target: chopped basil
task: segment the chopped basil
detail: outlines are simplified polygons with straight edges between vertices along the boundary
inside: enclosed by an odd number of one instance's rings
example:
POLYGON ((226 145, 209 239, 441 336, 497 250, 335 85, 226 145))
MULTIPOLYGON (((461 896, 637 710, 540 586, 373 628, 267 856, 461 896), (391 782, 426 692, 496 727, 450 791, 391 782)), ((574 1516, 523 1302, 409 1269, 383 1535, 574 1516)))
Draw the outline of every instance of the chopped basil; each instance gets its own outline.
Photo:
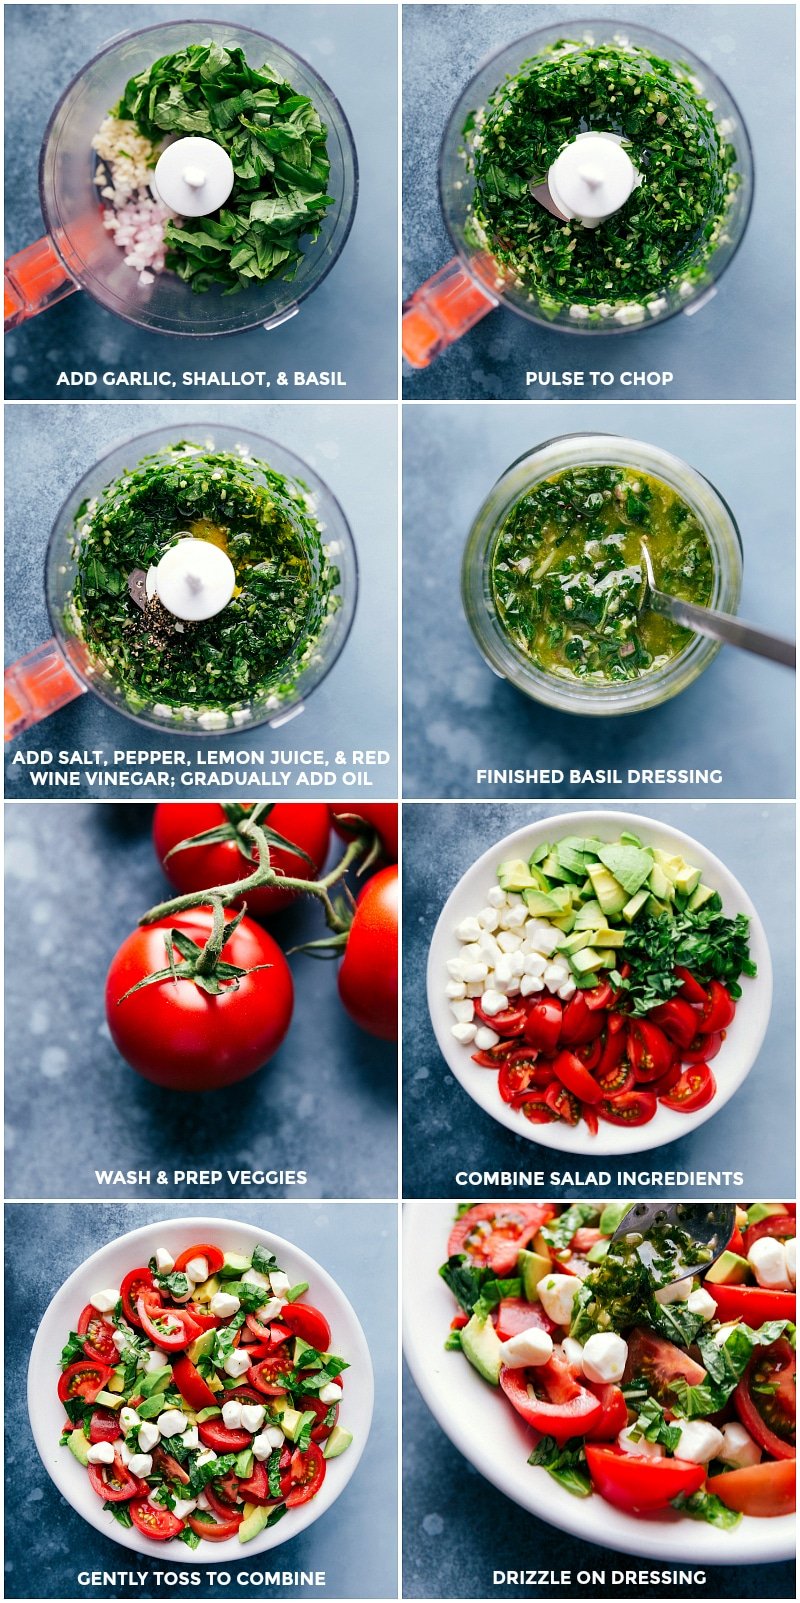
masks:
POLYGON ((259 1243, 254 1250, 252 1256, 252 1269, 267 1275, 277 1271, 279 1267, 278 1260, 259 1243))
POLYGON ((680 1494, 672 1500, 672 1505, 677 1511, 695 1519, 705 1521, 724 1529, 734 1529, 740 1522, 743 1515, 727 1507, 715 1493, 704 1490, 700 1490, 688 1496, 680 1494))
POLYGON ((537 1444, 527 1460, 529 1464, 546 1470, 554 1480, 575 1496, 586 1497, 591 1494, 591 1484, 586 1466, 586 1460, 582 1446, 559 1446, 553 1438, 545 1436, 537 1444))

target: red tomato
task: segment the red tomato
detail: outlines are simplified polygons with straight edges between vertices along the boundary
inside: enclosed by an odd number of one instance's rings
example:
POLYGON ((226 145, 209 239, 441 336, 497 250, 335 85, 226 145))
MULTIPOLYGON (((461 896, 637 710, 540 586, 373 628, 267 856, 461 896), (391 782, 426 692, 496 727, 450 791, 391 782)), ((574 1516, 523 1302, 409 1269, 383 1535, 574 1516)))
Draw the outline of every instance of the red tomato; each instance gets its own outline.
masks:
POLYGON ((117 1452, 113 1465, 88 1465, 90 1484, 97 1495, 105 1501, 120 1502, 147 1496, 149 1489, 147 1482, 137 1478, 126 1469, 117 1452))
POLYGON ((499 1383, 515 1410, 535 1429, 552 1437, 561 1445, 575 1436, 582 1436, 601 1418, 603 1406, 599 1398, 576 1381, 560 1351, 556 1350, 546 1364, 527 1369, 501 1368, 499 1383), (535 1396, 529 1394, 529 1385, 534 1389, 535 1396))
MULTIPOLYGON (((498 1079, 498 1089, 502 1100, 511 1105, 535 1080, 537 1067, 535 1053, 528 1049, 520 1049, 517 1057, 511 1056, 501 1064, 498 1079)), ((550 1071, 545 1069, 545 1083, 549 1083, 550 1071)))
POLYGON ((154 1466, 160 1470, 168 1478, 174 1480, 183 1485, 189 1485, 190 1477, 177 1460, 160 1446, 156 1446, 153 1450, 153 1455, 154 1466))
POLYGON ((543 1097, 534 1098, 530 1097, 519 1102, 520 1109, 526 1119, 535 1124, 546 1124, 552 1122, 556 1122, 559 1116, 545 1101, 543 1097))
MULTIPOLYGON (((155 850, 170 884, 180 893, 201 891, 240 880, 251 870, 235 838, 214 844, 201 844, 167 855, 183 841, 226 824, 227 818, 221 803, 161 803, 156 806, 153 824, 153 835, 155 850)), ((325 804, 311 802, 295 803, 278 802, 264 821, 264 826, 306 852, 311 861, 278 847, 270 848, 270 866, 278 875, 316 881, 328 855, 330 836, 330 815, 325 804)), ((248 915, 259 918, 271 915, 290 904, 299 893, 281 888, 262 887, 247 893, 248 915)), ((246 848, 250 843, 243 837, 238 837, 246 848)), ((250 855, 255 865, 256 853, 253 847, 250 855)))
POLYGON ((209 1484, 204 1488, 208 1502, 210 1510, 221 1519, 225 1520, 231 1517, 235 1511, 234 1506, 238 1500, 240 1483, 239 1478, 234 1471, 230 1471, 225 1475, 215 1482, 209 1484))
MULTIPOLYGON (((224 949, 223 960, 251 971, 216 995, 209 995, 192 981, 168 978, 130 995, 125 994, 142 979, 166 967, 165 933, 177 928, 201 946, 212 931, 211 909, 199 908, 135 930, 121 946, 111 963, 106 985, 106 1013, 113 1042, 129 1064, 145 1078, 172 1090, 197 1091, 226 1087, 256 1072, 277 1051, 289 1027, 293 1005, 293 981, 283 953, 267 932, 245 917, 224 949)), ((230 909, 224 914, 228 923, 236 916, 230 909)))
POLYGON ((227 1428, 220 1419, 215 1418, 201 1422, 198 1426, 199 1437, 204 1446, 213 1450, 218 1454, 225 1454, 231 1452, 238 1452, 251 1445, 252 1433, 240 1428, 227 1428))
POLYGON ((93 1358, 113 1368, 120 1359, 112 1338, 114 1329, 90 1304, 83 1309, 77 1324, 77 1333, 85 1336, 84 1351, 89 1358, 93 1358))
POLYGON ((312 1427, 311 1440, 315 1442, 324 1441, 329 1436, 337 1421, 339 1412, 339 1403, 324 1404, 317 1397, 305 1396, 302 1401, 304 1410, 315 1412, 317 1423, 312 1427), (331 1417, 328 1421, 328 1416, 332 1412, 331 1417))
POLYGON ((336 806, 331 808, 334 829, 341 839, 351 839, 358 831, 357 823, 351 822, 352 815, 372 827, 379 836, 384 854, 389 863, 396 863, 398 859, 398 821, 399 809, 396 803, 365 803, 358 801, 348 807, 336 806))
POLYGON ((158 1541, 165 1541, 177 1536, 184 1527, 183 1521, 174 1513, 165 1507, 156 1507, 146 1499, 133 1503, 130 1511, 134 1526, 151 1539, 158 1541))
POLYGON ((524 1032, 525 1041, 537 1050, 550 1054, 555 1051, 561 1036, 563 1010, 559 1000, 552 997, 543 997, 538 999, 529 1006, 524 1032))
POLYGON ((79 1397, 88 1402, 93 1402, 99 1391, 105 1389, 112 1373, 112 1368, 93 1359, 86 1358, 70 1364, 60 1377, 58 1384, 58 1397, 63 1402, 79 1397))
POLYGON ((571 1052, 561 1051, 553 1061, 553 1069, 560 1083, 581 1100, 592 1104, 598 1102, 604 1094, 602 1088, 592 1077, 579 1058, 571 1052))
POLYGON ((593 1010, 589 1008, 581 991, 576 991, 564 1007, 561 1023, 560 1043, 565 1046, 577 1046, 591 1041, 601 1034, 604 1027, 604 1014, 599 1010, 593 1010))
POLYGON ((514 1335, 533 1327, 541 1329, 552 1335, 556 1327, 539 1303, 531 1304, 526 1299, 518 1297, 509 1297, 501 1300, 499 1305, 496 1329, 501 1340, 507 1340, 514 1335))
POLYGON ((613 988, 608 981, 603 981, 593 988, 581 992, 585 1005, 591 1010, 607 1010, 615 995, 613 988))
POLYGON ((216 1397, 190 1359, 184 1355, 173 1364, 173 1377, 183 1398, 193 1410, 199 1411, 205 1408, 216 1406, 216 1397))
POLYGON ((182 1251, 175 1260, 174 1268, 176 1272, 184 1272, 191 1261, 196 1258, 205 1260, 208 1266, 208 1276, 216 1275, 224 1265, 224 1254, 217 1246, 208 1244, 196 1244, 182 1251))
POLYGON ((555 1205, 543 1203, 500 1203, 475 1204, 456 1223, 451 1231, 448 1242, 448 1256, 465 1254, 475 1262, 489 1267, 501 1278, 509 1274, 515 1268, 519 1251, 525 1247, 542 1226, 555 1216, 555 1205), (484 1224, 490 1226, 490 1230, 483 1231, 484 1224))
POLYGON ((600 1417, 591 1427, 587 1433, 589 1439, 599 1441, 614 1441, 627 1424, 628 1412, 624 1395, 617 1385, 610 1383, 606 1384, 587 1382, 587 1387, 600 1399, 602 1410, 600 1417))
POLYGON ((673 1045, 659 1027, 645 1019, 634 1018, 630 1021, 628 1035, 628 1055, 636 1083, 655 1081, 667 1073, 672 1066, 675 1056, 673 1045))
POLYGON ((212 1523, 201 1519, 194 1513, 189 1514, 187 1522, 189 1526, 197 1535, 206 1540, 215 1541, 224 1541, 236 1535, 242 1522, 242 1516, 231 1512, 226 1520, 212 1523))
POLYGON ((796 1455, 796 1356, 790 1342, 783 1336, 768 1347, 755 1350, 745 1373, 734 1392, 734 1405, 742 1423, 757 1443, 775 1459, 794 1459, 796 1455))
POLYGON ((653 1094, 643 1090, 615 1093, 613 1099, 604 1099, 597 1106, 597 1115, 606 1122, 618 1125, 638 1126, 649 1122, 656 1112, 657 1100, 653 1094))
POLYGON ((717 1056, 721 1048, 726 1032, 722 1031, 711 1034, 698 1034, 689 1046, 681 1049, 680 1056, 682 1063, 689 1064, 710 1061, 717 1056))
POLYGON ((697 1386, 706 1379, 705 1370, 684 1350, 666 1339, 643 1327, 634 1327, 628 1338, 628 1354, 624 1376, 624 1383, 641 1376, 647 1380, 649 1388, 663 1405, 671 1407, 675 1400, 671 1386, 678 1377, 685 1380, 689 1386, 697 1386))
POLYGON ((287 1508, 298 1506, 308 1501, 316 1495, 324 1479, 326 1471, 326 1462, 320 1449, 315 1442, 311 1442, 304 1453, 297 1449, 293 1454, 291 1460, 292 1487, 285 1499, 287 1508))
POLYGON ((648 1019, 659 1026, 669 1038, 680 1047, 690 1046, 698 1030, 699 1014, 688 1002, 677 996, 649 1011, 648 1019))
POLYGON ((360 892, 338 976, 340 998, 347 1012, 362 1029, 382 1039, 396 1041, 398 1034, 398 939, 399 897, 397 865, 382 870, 371 878, 360 892))
POLYGON ((682 1493, 689 1495, 703 1487, 706 1475, 705 1467, 678 1458, 646 1459, 625 1454, 609 1446, 599 1446, 589 1442, 586 1447, 586 1459, 594 1489, 612 1505, 628 1513, 649 1514, 669 1508, 673 1498, 682 1493))
POLYGON ((627 1047, 627 1036, 621 1032, 609 1038, 597 1069, 597 1081, 602 1091, 604 1098, 612 1100, 617 1096, 632 1089, 634 1085, 633 1071, 629 1060, 626 1055, 627 1047))
POLYGON ((269 1491, 268 1476, 265 1464, 260 1462, 255 1462, 250 1477, 239 1482, 239 1497, 248 1503, 265 1504, 270 1500, 269 1491))
POLYGON ((758 1328, 767 1321, 783 1319, 795 1322, 796 1312, 796 1297, 795 1292, 764 1289, 758 1286, 715 1284, 706 1279, 704 1285, 716 1302, 719 1319, 722 1323, 742 1318, 751 1328, 758 1328))
POLYGON ((330 1347, 332 1338, 330 1326, 326 1318, 316 1307, 300 1302, 286 1305, 281 1314, 281 1319, 291 1332, 320 1352, 327 1352, 330 1347))
POLYGON ((122 1432, 118 1416, 113 1410, 104 1408, 96 1408, 91 1415, 89 1438, 91 1443, 97 1443, 102 1441, 113 1442, 121 1436, 122 1432))
POLYGON ((478 998, 473 1000, 474 1015, 481 1023, 492 1030, 505 1039, 512 1039, 523 1034, 526 1022, 527 1012, 525 1006, 509 1007, 494 1015, 487 1015, 481 1006, 478 998))
POLYGON ((796 1462, 785 1459, 777 1462, 764 1462, 715 1476, 708 1482, 707 1489, 715 1493, 730 1509, 753 1517, 771 1517, 794 1513, 796 1508, 796 1462))
POLYGON ((658 1098, 664 1106, 673 1110, 689 1113, 700 1109, 709 1104, 716 1094, 716 1083, 712 1072, 707 1063, 701 1061, 686 1068, 674 1086, 665 1094, 661 1093, 658 1098))
POLYGON ((138 1327, 140 1323, 137 1305, 139 1298, 144 1292, 154 1290, 154 1282, 152 1273, 147 1266, 131 1270, 125 1277, 120 1288, 120 1296, 125 1316, 128 1322, 138 1327))
POLYGON ((137 1305, 139 1320, 148 1338, 159 1348, 168 1353, 180 1351, 200 1334, 199 1328, 184 1308, 165 1308, 157 1292, 149 1292, 139 1297, 137 1305))
POLYGON ((259 1362, 248 1371, 248 1379, 257 1390, 267 1396, 285 1396, 286 1388, 281 1382, 294 1367, 292 1359, 288 1352, 281 1347, 272 1355, 259 1362))
POLYGON ((544 1102, 559 1119, 573 1127, 579 1123, 581 1115, 581 1106, 578 1098, 559 1081, 555 1080, 544 1091, 544 1102))
POLYGON ((735 1013, 735 1005, 727 989, 718 980, 711 980, 709 987, 709 993, 701 1013, 697 1032, 711 1034, 727 1029, 734 1019, 735 1013))
POLYGON ((743 1245, 744 1256, 748 1255, 751 1248, 755 1241, 766 1236, 786 1240, 796 1236, 796 1219, 788 1214, 772 1214, 748 1227, 745 1233, 743 1245))
POLYGON ((219 1328, 222 1322, 219 1317, 209 1313, 207 1304, 200 1304, 191 1301, 182 1305, 198 1325, 201 1333, 205 1330, 219 1328))
POLYGON ((707 1003, 707 992, 694 977, 689 970, 681 966, 676 966, 674 972, 676 977, 681 980, 681 987, 678 994, 687 1001, 696 1005, 703 1006, 707 1003))

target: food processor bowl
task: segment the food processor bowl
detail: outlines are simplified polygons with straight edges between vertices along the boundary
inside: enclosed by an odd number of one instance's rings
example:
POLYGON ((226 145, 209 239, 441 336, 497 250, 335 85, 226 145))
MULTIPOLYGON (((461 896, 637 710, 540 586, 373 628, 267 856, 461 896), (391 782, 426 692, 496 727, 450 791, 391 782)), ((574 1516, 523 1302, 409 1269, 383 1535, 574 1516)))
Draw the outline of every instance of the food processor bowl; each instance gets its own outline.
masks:
POLYGON ((330 489, 307 464, 281 445, 248 430, 190 418, 127 440, 97 461, 69 493, 56 518, 47 548, 45 577, 46 603, 55 637, 5 670, 5 739, 13 739, 89 689, 114 710, 147 726, 182 737, 234 729, 239 732, 266 724, 277 727, 302 711, 307 699, 327 675, 346 644, 354 616, 358 584, 357 555, 347 519, 330 489), (332 591, 333 604, 311 646, 284 667, 291 670, 286 686, 269 689, 262 698, 228 712, 132 706, 125 692, 105 666, 95 660, 79 632, 72 599, 77 568, 75 545, 81 507, 144 457, 187 439, 207 449, 234 451, 240 447, 282 474, 303 482, 311 496, 312 509, 322 529, 321 540, 339 577, 332 591))
POLYGON ((746 229, 752 203, 754 175, 750 140, 740 111, 727 88, 711 69, 683 45, 640 24, 599 19, 570 21, 566 19, 523 36, 487 60, 467 85, 452 111, 441 143, 439 162, 439 194, 444 220, 457 255, 410 296, 403 309, 403 353, 411 367, 424 368, 498 305, 504 305, 532 323, 583 336, 621 334, 651 328, 679 312, 693 314, 715 293, 717 283, 736 252, 746 229), (702 275, 662 290, 656 308, 631 323, 608 318, 575 320, 567 307, 554 312, 540 308, 534 291, 517 282, 506 268, 494 259, 488 246, 477 246, 469 236, 474 178, 467 168, 464 128, 470 115, 481 108, 506 78, 516 76, 526 61, 563 38, 583 39, 588 43, 630 43, 690 69, 736 153, 734 171, 739 175, 718 243, 702 275))
POLYGON ((462 563, 462 603, 475 641, 488 666, 526 695, 557 710, 587 716, 611 716, 642 711, 664 703, 692 683, 715 658, 721 643, 699 634, 664 665, 635 679, 600 685, 561 677, 539 668, 508 635, 495 605, 490 578, 498 534, 515 503, 538 483, 570 468, 593 465, 610 465, 633 468, 663 481, 690 507, 704 529, 713 555, 714 577, 709 606, 734 614, 740 602, 743 562, 741 537, 734 516, 718 490, 697 469, 660 447, 626 437, 602 433, 575 433, 547 440, 516 459, 499 478, 479 510, 469 534, 462 563))
POLYGON ((6 329, 13 328, 81 287, 106 309, 141 328, 174 336, 212 337, 262 326, 269 330, 288 320, 327 274, 341 252, 352 225, 358 190, 357 158, 348 122, 332 91, 311 66, 285 46, 256 30, 233 23, 187 19, 145 28, 111 41, 87 64, 65 90, 52 115, 42 145, 39 176, 40 202, 48 235, 6 262, 6 329), (290 283, 278 277, 226 296, 217 285, 201 295, 171 271, 157 274, 151 284, 140 285, 136 270, 125 265, 124 253, 104 227, 91 140, 130 79, 164 56, 206 39, 241 47, 252 64, 268 63, 315 103, 327 128, 331 167, 329 185, 335 203, 328 208, 315 243, 304 242, 303 256, 290 283))

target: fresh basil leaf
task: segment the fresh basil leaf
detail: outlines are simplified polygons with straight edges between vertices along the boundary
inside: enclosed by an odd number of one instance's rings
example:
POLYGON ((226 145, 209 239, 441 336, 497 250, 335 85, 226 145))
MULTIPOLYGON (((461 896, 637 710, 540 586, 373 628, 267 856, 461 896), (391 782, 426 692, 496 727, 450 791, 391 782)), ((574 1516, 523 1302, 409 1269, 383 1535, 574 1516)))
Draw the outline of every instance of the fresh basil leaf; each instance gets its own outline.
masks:
POLYGON ((537 1444, 527 1460, 530 1465, 543 1468, 558 1483, 573 1495, 584 1498, 591 1494, 591 1486, 583 1447, 559 1446, 553 1438, 545 1436, 537 1444))
POLYGON ((741 1521, 743 1515, 728 1508, 716 1494, 704 1490, 700 1490, 688 1496, 680 1494, 672 1500, 672 1507, 691 1518, 701 1520, 727 1530, 735 1528, 741 1521))

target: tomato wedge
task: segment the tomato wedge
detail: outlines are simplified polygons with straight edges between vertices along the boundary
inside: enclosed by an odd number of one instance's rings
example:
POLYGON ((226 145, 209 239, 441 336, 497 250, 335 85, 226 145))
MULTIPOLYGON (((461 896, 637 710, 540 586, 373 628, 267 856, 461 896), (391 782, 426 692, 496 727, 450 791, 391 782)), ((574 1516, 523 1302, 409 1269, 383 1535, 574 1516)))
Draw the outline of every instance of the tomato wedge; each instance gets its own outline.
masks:
POLYGON ((252 1367, 248 1372, 248 1380, 260 1392, 268 1396, 281 1396, 286 1394, 286 1386, 281 1382, 294 1368, 290 1354, 281 1347, 274 1354, 267 1357, 252 1367))
POLYGON ((500 1384, 513 1407, 529 1425, 546 1435, 553 1437, 560 1445, 576 1436, 583 1435, 602 1417, 603 1405, 599 1397, 576 1381, 557 1349, 547 1363, 530 1369, 501 1368, 500 1384), (529 1382, 535 1390, 535 1396, 529 1395, 529 1382))
POLYGON ((325 1441, 337 1422, 339 1411, 339 1403, 327 1404, 312 1396, 304 1396, 303 1401, 304 1410, 315 1412, 316 1422, 311 1431, 311 1440, 315 1442, 325 1441))
POLYGON ((602 1408, 600 1416, 587 1432, 587 1436, 590 1440, 603 1441, 614 1441, 627 1424, 628 1412, 625 1398, 619 1386, 612 1383, 603 1384, 587 1382, 588 1388, 599 1398, 602 1408))
POLYGON ((147 1496, 149 1489, 147 1482, 139 1479, 126 1469, 118 1453, 116 1453, 113 1465, 89 1465, 88 1469, 90 1484, 97 1495, 105 1501, 120 1502, 147 1496))
POLYGON ((734 1405, 742 1423, 757 1443, 775 1459, 794 1459, 796 1455, 796 1362, 794 1349, 784 1336, 767 1347, 755 1350, 745 1373, 734 1392, 734 1405))
POLYGON ((194 1258, 203 1259, 207 1262, 209 1276, 217 1274, 224 1264, 224 1254, 217 1246, 206 1244, 198 1244, 184 1250, 175 1261, 175 1272, 184 1272, 188 1264, 194 1258))
POLYGON ((562 1050, 553 1061, 553 1068, 559 1082, 582 1101, 592 1104, 600 1101, 604 1094, 602 1089, 576 1054, 562 1050))
POLYGON ((673 1499, 680 1494, 690 1495, 703 1487, 706 1476, 705 1466, 676 1458, 649 1459, 625 1454, 614 1448, 588 1442, 585 1449, 588 1468, 594 1489, 612 1505, 628 1513, 649 1514, 670 1508, 673 1499))
POLYGON ((660 1028, 646 1019, 631 1019, 628 1034, 628 1055, 636 1082, 645 1083, 659 1079, 669 1071, 675 1059, 674 1046, 660 1028))
POLYGON ((299 1302, 288 1304, 281 1312, 281 1322, 295 1335, 299 1337, 320 1352, 327 1352, 331 1345, 332 1335, 330 1325, 321 1311, 312 1305, 299 1302))
POLYGON ((687 1067, 673 1086, 666 1092, 659 1092, 659 1101, 666 1107, 672 1110, 687 1113, 697 1111, 710 1103, 716 1094, 716 1084, 714 1076, 707 1062, 698 1062, 687 1067))
POLYGON ((794 1217, 788 1214, 773 1214, 748 1227, 744 1236, 744 1256, 748 1254, 755 1241, 764 1237, 773 1237, 784 1241, 795 1237, 796 1231, 796 1221, 794 1217))
POLYGON ((709 1481, 707 1489, 712 1491, 730 1508, 737 1512, 758 1518, 771 1517, 794 1513, 796 1509, 796 1462, 784 1459, 777 1462, 764 1462, 715 1476, 709 1481))
POLYGON ((726 1029, 733 1021, 735 1014, 735 1004, 728 991, 719 981, 712 979, 708 991, 708 996, 701 1012, 697 1028, 699 1033, 715 1033, 726 1029))
POLYGON ((677 965, 674 970, 675 976, 681 980, 681 987, 678 995, 690 1003, 703 1007, 706 1003, 709 995, 687 968, 677 965))
POLYGON ((236 1535, 242 1522, 242 1516, 230 1514, 227 1519, 212 1522, 201 1518, 195 1513, 190 1513, 187 1522, 193 1532, 203 1539, 213 1541, 224 1541, 236 1535))
POLYGON ((686 1001, 677 996, 649 1011, 648 1019, 661 1028, 668 1038, 680 1047, 689 1047, 698 1031, 700 1014, 686 1001))
POLYGON ((549 1054, 554 1052, 559 1042, 562 1024, 562 1007, 560 1001, 552 997, 541 997, 528 1007, 524 1031, 524 1037, 527 1044, 549 1054))
POLYGON ((602 1033, 604 1026, 604 1016, 602 1011, 590 1009, 585 1001, 583 992, 577 990, 566 1004, 562 1015, 560 1041, 563 1046, 575 1046, 591 1042, 602 1033))
POLYGON ((479 998, 474 998, 474 1015, 483 1024, 505 1039, 509 1039, 522 1035, 525 1025, 528 1010, 523 1006, 506 1008, 498 1014, 492 1015, 487 1014, 483 1011, 479 998))
POLYGON ((689 1046, 681 1049, 680 1057, 683 1063, 688 1064, 712 1061, 717 1056, 721 1048, 726 1032, 721 1031, 713 1034, 698 1034, 689 1046))
POLYGON ((141 1322, 138 1311, 138 1299, 146 1293, 155 1289, 153 1276, 149 1268, 145 1266, 131 1270, 125 1277, 120 1288, 120 1297, 126 1319, 135 1326, 139 1328, 141 1322))
POLYGON ((287 1508, 298 1506, 308 1501, 316 1495, 324 1479, 326 1471, 326 1461, 318 1445, 312 1441, 305 1452, 297 1450, 292 1454, 291 1463, 292 1487, 285 1498, 287 1508))
POLYGON ((158 1293, 151 1291, 139 1296, 137 1303, 139 1322, 150 1340, 160 1349, 169 1353, 182 1350, 200 1334, 200 1327, 183 1308, 165 1308, 158 1293))
POLYGON ((134 1525, 144 1534, 155 1541, 166 1541, 178 1535, 184 1528, 183 1522, 171 1511, 165 1507, 157 1507, 145 1499, 132 1505, 130 1512, 134 1525))
POLYGON ((119 1355, 113 1341, 114 1328, 89 1304, 82 1311, 76 1327, 77 1333, 85 1337, 84 1350, 87 1356, 113 1368, 119 1360, 119 1355))
POLYGON ((86 1358, 72 1363, 60 1376, 58 1384, 58 1397, 63 1403, 76 1398, 81 1398, 87 1402, 93 1403, 98 1393, 105 1388, 112 1374, 112 1368, 92 1359, 86 1358))
POLYGON ((182 1396, 192 1409, 199 1411, 205 1408, 218 1405, 216 1397, 195 1366, 185 1354, 173 1364, 173 1377, 182 1396))
POLYGON ((509 1297, 501 1300, 498 1307, 496 1330, 501 1340, 507 1340, 514 1335, 533 1327, 541 1329, 551 1335, 557 1327, 539 1303, 531 1303, 520 1297, 509 1297))
POLYGON ((765 1289, 757 1286, 716 1284, 706 1280, 704 1285, 716 1302, 719 1319, 722 1323, 742 1318, 751 1328, 758 1329, 764 1322, 783 1319, 796 1322, 796 1296, 794 1292, 765 1289))
POLYGON ((611 1124, 637 1126, 649 1122, 654 1116, 657 1106, 657 1099, 652 1093, 644 1090, 617 1092, 612 1099, 605 1098, 597 1104, 598 1117, 611 1124))
POLYGON ((465 1254, 474 1262, 491 1267, 499 1278, 508 1275, 515 1266, 519 1252, 526 1247, 538 1230, 555 1215, 554 1205, 543 1203, 501 1203, 476 1204, 455 1223, 448 1240, 448 1256, 465 1254))
POLYGON ((240 1428, 227 1428, 219 1418, 200 1422, 197 1428, 202 1444, 220 1454, 239 1451, 251 1445, 252 1433, 240 1428))
POLYGON ((122 1435, 122 1431, 117 1413, 112 1410, 100 1407, 95 1409, 91 1415, 89 1437, 91 1443, 95 1444, 102 1441, 111 1442, 116 1440, 122 1435))
POLYGON ((573 1127, 579 1123, 581 1115, 581 1107, 580 1102, 566 1086, 556 1080, 551 1083, 544 1092, 544 1102, 559 1119, 573 1127))

